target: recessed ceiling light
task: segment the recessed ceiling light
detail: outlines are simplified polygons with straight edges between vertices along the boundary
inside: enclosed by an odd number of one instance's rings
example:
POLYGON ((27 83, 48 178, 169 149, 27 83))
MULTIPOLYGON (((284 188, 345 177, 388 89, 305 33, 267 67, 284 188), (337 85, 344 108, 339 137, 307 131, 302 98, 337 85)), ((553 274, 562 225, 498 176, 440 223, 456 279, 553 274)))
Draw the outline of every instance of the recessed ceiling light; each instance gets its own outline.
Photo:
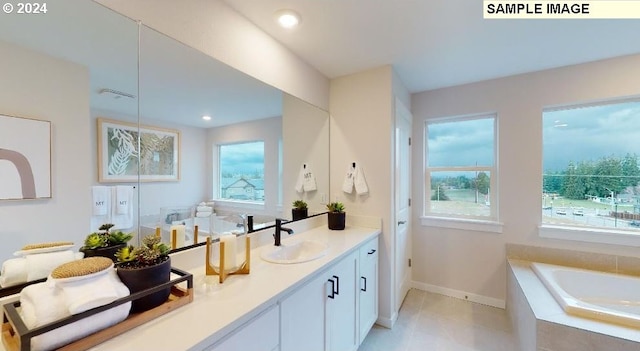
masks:
POLYGON ((281 27, 286 28, 292 28, 296 26, 300 23, 300 16, 295 12, 291 10, 281 10, 276 12, 275 16, 278 23, 281 27))
POLYGON ((201 117, 203 118, 202 119, 205 121, 209 121, 211 120, 211 116, 205 115, 201 117))

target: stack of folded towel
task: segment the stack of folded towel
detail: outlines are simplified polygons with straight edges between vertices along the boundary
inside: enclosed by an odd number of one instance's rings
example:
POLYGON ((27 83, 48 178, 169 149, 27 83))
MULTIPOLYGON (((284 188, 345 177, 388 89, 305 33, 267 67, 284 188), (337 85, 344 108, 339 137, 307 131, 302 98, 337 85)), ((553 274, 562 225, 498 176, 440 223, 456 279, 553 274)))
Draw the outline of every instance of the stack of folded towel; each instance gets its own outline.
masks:
MULTIPOLYGON (((110 303, 118 299, 129 295, 129 290, 120 280, 117 275, 110 259, 102 257, 91 257, 62 264, 52 271, 46 282, 29 285, 22 290, 20 298, 21 308, 21 316, 26 326, 30 329, 39 327, 87 310, 110 303)), ((118 323, 127 318, 131 305, 131 301, 32 338, 31 343, 31 350, 47 350, 54 349, 71 342, 118 323)))
POLYGON ((213 207, 208 206, 203 202, 202 202, 197 206, 196 211, 196 217, 199 218, 203 218, 210 217, 213 213, 213 207))
POLYGON ((83 253, 76 253, 70 249, 75 245, 71 242, 53 242, 47 243, 28 245, 13 254, 16 256, 21 256, 3 262, 0 274, 0 287, 8 287, 39 279, 46 278, 52 270, 61 264, 75 260, 82 257, 83 253))

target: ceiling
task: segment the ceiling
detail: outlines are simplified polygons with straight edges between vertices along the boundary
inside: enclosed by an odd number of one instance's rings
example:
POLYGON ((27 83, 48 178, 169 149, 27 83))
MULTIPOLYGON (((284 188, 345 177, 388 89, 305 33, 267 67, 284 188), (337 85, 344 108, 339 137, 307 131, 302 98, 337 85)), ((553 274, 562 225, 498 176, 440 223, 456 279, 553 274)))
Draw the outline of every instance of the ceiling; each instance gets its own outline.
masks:
MULTIPOLYGON (((46 16, 6 16, 0 23, 0 40, 85 66, 89 69, 91 108, 98 111, 102 117, 119 118, 126 116, 135 118, 139 111, 144 120, 153 119, 197 127, 213 127, 257 119, 280 116, 282 112, 282 92, 175 40, 146 27, 142 27, 138 36, 138 23, 92 1, 56 0, 55 11, 49 11, 46 16), (141 97, 139 108, 136 98, 114 97, 99 92, 106 88, 141 97), (212 115, 212 120, 208 122, 201 120, 202 115, 212 115), (102 115, 112 112, 116 115, 102 115)), ((45 74, 47 67, 33 67, 45 74)))
POLYGON ((410 92, 416 92, 597 60, 640 52, 640 41, 636 39, 640 29, 640 20, 483 20, 481 0, 223 0, 229 5, 329 78, 333 78, 388 64, 392 65, 410 92), (292 9, 302 16, 301 24, 292 31, 276 26, 273 14, 280 9, 292 9))

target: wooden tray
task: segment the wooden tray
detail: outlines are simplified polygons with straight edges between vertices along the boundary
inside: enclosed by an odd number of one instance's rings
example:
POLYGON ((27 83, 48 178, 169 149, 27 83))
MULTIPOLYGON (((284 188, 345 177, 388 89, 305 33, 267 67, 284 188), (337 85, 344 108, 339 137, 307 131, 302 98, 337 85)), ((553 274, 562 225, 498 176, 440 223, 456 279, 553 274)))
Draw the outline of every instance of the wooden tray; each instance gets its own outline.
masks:
POLYGON ((68 351, 79 351, 86 350, 105 341, 130 330, 135 327, 154 319, 193 301, 193 276, 189 273, 172 267, 171 272, 180 276, 168 282, 146 290, 135 293, 117 300, 109 304, 102 306, 29 330, 24 324, 16 308, 20 305, 19 301, 3 305, 2 341, 6 351, 30 351, 32 338, 68 324, 72 323, 122 304, 161 290, 171 287, 171 294, 165 303, 153 309, 139 313, 131 314, 123 321, 119 323, 72 342, 58 349, 68 351), (177 284, 187 281, 187 289, 179 288, 177 284))

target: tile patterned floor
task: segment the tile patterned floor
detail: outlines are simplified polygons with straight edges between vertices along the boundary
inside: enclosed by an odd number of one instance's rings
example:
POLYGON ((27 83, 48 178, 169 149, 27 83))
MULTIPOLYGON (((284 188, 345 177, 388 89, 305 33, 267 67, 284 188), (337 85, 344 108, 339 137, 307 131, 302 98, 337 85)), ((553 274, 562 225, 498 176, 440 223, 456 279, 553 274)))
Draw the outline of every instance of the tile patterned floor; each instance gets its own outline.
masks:
POLYGON ((375 325, 357 351, 493 351, 517 351, 508 316, 505 310, 474 303, 437 294, 411 289, 406 297, 400 310, 397 322, 393 329, 388 329, 375 325))

